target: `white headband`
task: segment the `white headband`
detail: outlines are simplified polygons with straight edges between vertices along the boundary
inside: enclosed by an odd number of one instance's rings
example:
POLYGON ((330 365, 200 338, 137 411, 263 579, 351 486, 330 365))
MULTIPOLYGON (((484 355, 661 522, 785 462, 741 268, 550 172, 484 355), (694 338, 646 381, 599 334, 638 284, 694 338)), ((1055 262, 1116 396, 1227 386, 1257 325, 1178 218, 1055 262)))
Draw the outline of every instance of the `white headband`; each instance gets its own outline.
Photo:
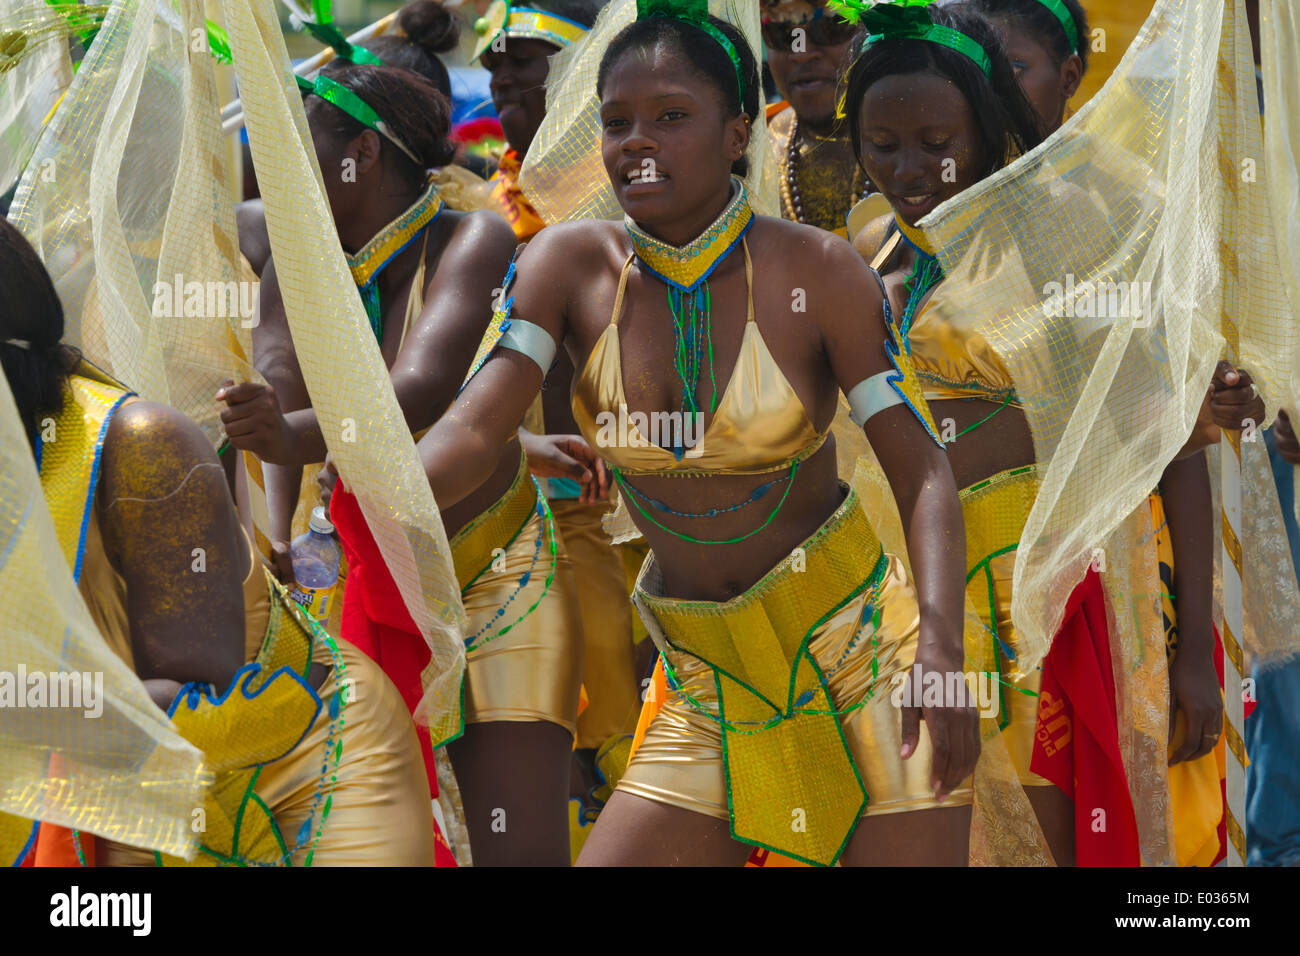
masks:
POLYGON ((17 338, 4 340, 4 344, 14 346, 26 350, 30 350, 31 346, 30 342, 26 340, 18 339, 17 338))

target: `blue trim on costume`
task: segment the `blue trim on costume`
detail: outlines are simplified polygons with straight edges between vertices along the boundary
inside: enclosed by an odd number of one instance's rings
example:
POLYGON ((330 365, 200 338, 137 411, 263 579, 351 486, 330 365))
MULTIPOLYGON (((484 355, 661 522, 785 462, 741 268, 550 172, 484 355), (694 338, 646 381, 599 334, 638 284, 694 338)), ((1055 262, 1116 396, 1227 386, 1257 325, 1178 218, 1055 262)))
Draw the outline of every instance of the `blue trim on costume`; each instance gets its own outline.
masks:
POLYGON ((9 867, 20 867, 23 861, 31 850, 36 840, 39 827, 39 821, 33 821, 31 830, 27 841, 20 850, 13 862, 9 864, 9 867))
POLYGON ((102 452, 107 430, 115 413, 127 398, 133 397, 134 393, 124 392, 110 407, 103 421, 96 441, 91 468, 91 473, 83 515, 73 574, 74 583, 78 584, 83 564, 88 527, 102 459, 102 452))
POLYGON ((183 686, 174 699, 166 715, 171 719, 183 700, 189 711, 196 712, 203 698, 215 707, 219 707, 238 689, 246 700, 253 701, 275 681, 286 675, 308 692, 317 705, 315 713, 301 736, 279 756, 257 763, 247 765, 238 769, 262 765, 282 758, 298 747, 310 732, 319 717, 323 702, 314 688, 310 686, 304 678, 287 666, 279 668, 253 692, 249 693, 249 685, 263 670, 261 663, 253 662, 241 667, 232 678, 230 685, 218 698, 213 696, 212 685, 190 682, 183 686))
POLYGON ((904 381, 905 376, 898 364, 897 357, 899 353, 898 346, 891 340, 886 343, 886 354, 898 374, 891 375, 887 381, 897 394, 902 402, 911 410, 926 432, 936 443, 941 448, 946 448, 945 444, 930 424, 900 387, 898 383, 904 381))
MULTIPOLYGON (((872 274, 876 279, 881 288, 884 319, 888 336, 885 345, 885 351, 896 374, 886 379, 902 401, 913 413, 929 436, 942 448, 947 449, 945 444, 929 423, 898 385, 906 378, 898 362, 898 356, 904 348, 910 360, 911 355, 910 342, 905 334, 899 334, 894 323, 887 293, 879 273, 871 268, 872 274), (902 349, 898 346, 901 340, 902 349)), ((902 235, 903 240, 907 241, 906 236, 902 235)))
MULTIPOLYGON (((658 272, 644 259, 638 253, 636 257, 647 272, 684 294, 694 292, 736 248, 742 241, 757 217, 751 211, 751 215, 733 242, 722 252, 708 269, 689 287, 683 286, 658 272)), ((634 252, 636 251, 636 242, 629 230, 634 252)))

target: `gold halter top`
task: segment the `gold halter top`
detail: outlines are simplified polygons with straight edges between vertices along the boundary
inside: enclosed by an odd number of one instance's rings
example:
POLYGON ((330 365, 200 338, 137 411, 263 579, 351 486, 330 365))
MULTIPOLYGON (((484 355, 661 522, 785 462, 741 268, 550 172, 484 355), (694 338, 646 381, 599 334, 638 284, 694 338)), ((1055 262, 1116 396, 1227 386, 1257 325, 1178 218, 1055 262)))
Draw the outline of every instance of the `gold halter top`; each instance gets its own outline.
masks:
MULTIPOLYGON (((926 400, 979 398, 999 404, 1006 403, 1018 406, 1012 377, 984 337, 976 333, 958 329, 929 308, 928 303, 919 309, 907 334, 911 349, 911 360, 926 400)), ((871 268, 877 272, 891 259, 904 237, 896 228, 872 261, 871 268)), ((886 294, 884 308, 890 310, 889 300, 886 294)))
POLYGON ((784 468, 810 457, 824 442, 826 431, 819 431, 768 349, 754 318, 752 264, 747 244, 743 242, 748 298, 746 325, 737 362, 712 419, 699 442, 678 460, 674 453, 648 440, 640 423, 663 413, 629 413, 624 389, 618 326, 628 275, 636 253, 629 256, 622 269, 611 319, 574 383, 571 405, 576 423, 591 446, 611 465, 630 475, 709 473, 714 474, 760 474, 784 468))

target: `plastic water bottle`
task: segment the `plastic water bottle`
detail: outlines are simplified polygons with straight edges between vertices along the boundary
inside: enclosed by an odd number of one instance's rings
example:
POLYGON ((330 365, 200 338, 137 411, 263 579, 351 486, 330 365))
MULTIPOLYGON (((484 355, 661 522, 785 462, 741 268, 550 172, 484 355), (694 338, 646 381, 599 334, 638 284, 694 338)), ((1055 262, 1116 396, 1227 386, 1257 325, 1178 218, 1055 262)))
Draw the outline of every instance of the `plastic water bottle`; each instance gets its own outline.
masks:
POLYGON ((290 551, 296 585, 290 594, 309 616, 322 624, 328 620, 338 579, 342 551, 333 536, 335 530, 323 507, 315 507, 312 512, 309 523, 309 531, 293 540, 290 551))

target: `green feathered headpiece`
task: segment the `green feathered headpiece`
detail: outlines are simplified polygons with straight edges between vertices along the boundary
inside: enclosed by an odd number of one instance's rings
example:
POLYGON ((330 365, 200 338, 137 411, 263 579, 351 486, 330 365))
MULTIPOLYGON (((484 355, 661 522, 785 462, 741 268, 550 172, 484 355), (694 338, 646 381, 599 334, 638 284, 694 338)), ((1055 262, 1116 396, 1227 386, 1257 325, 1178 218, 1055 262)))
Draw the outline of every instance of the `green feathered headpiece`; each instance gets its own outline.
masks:
POLYGON ((862 26, 869 31, 864 45, 868 46, 886 39, 915 39, 938 44, 959 52, 974 62, 987 77, 991 74, 991 61, 982 46, 972 38, 954 29, 934 23, 928 8, 932 0, 900 0, 870 4, 861 0, 828 0, 827 5, 849 23, 862 26))
POLYGON ((710 15, 707 0, 637 0, 637 20, 643 20, 658 17, 676 19, 692 24, 712 37, 723 49, 732 63, 736 76, 739 94, 739 102, 743 105, 747 91, 741 59, 732 41, 709 20, 710 15))
POLYGON ((333 48, 338 58, 353 63, 383 66, 382 60, 365 48, 352 44, 334 24, 332 12, 332 0, 312 0, 311 5, 314 21, 310 21, 295 16, 294 21, 319 41, 333 48))

